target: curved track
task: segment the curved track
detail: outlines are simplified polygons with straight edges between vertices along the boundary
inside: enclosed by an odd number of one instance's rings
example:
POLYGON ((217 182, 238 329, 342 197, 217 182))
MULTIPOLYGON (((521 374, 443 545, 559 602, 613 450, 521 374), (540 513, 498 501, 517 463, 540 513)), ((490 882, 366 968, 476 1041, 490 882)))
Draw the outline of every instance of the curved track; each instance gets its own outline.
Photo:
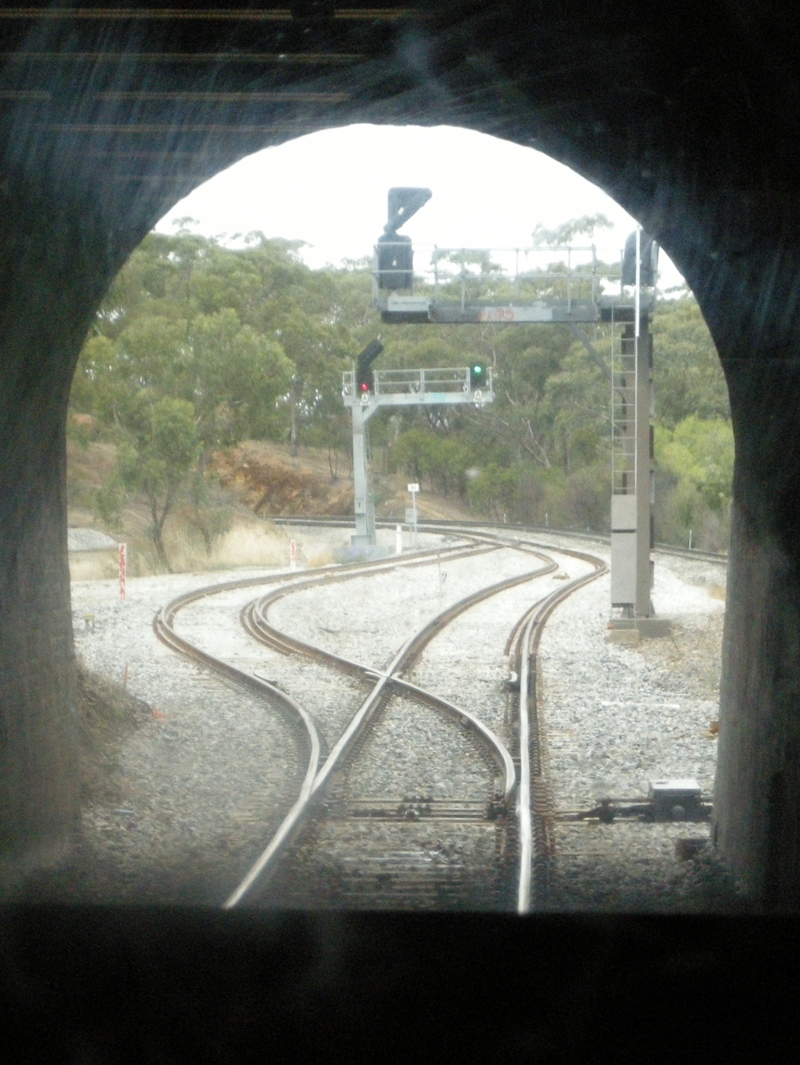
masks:
MULTIPOLYGON (((606 570, 605 564, 590 555, 560 548, 556 552, 589 562, 593 570, 543 596, 517 620, 505 648, 521 686, 516 711, 519 739, 518 774, 510 751, 477 715, 402 677, 433 638, 455 619, 474 606, 509 589, 552 573, 558 565, 543 553, 543 545, 457 523, 446 528, 473 542, 387 561, 324 568, 310 577, 253 578, 204 588, 172 601, 157 614, 153 627, 168 645, 259 691, 273 705, 292 716, 305 735, 309 758, 303 786, 278 830, 225 904, 229 908, 263 893, 278 875, 277 898, 285 904, 315 905, 307 893, 299 900, 282 870, 295 863, 297 879, 307 885, 309 868, 302 858, 304 837, 314 840, 332 818, 351 827, 390 825, 390 833, 404 822, 459 822, 461 834, 490 829, 500 841, 479 892, 464 890, 476 871, 461 851, 453 862, 434 863, 427 854, 420 869, 420 851, 412 849, 375 877, 383 905, 416 907, 430 904, 529 910, 537 897, 536 878, 547 877, 550 811, 535 703, 536 649, 548 616, 565 597, 606 570), (379 671, 283 633, 269 620, 270 607, 288 595, 318 585, 398 568, 430 564, 443 556, 452 559, 507 547, 535 556, 542 565, 483 588, 450 605, 408 638, 385 668, 379 671), (356 677, 365 687, 365 697, 323 758, 324 746, 311 715, 266 678, 246 672, 205 652, 178 634, 173 623, 178 612, 191 603, 217 593, 267 583, 279 585, 243 608, 240 618, 247 632, 277 652, 307 656, 356 677), (341 785, 370 743, 375 724, 385 717, 386 705, 425 705, 458 729, 475 757, 490 766, 484 799, 442 802, 428 796, 404 797, 397 803, 364 799, 341 785), (515 818, 511 817, 512 799, 516 791, 515 818)), ((348 878, 340 874, 335 904, 356 905, 365 902, 352 887, 372 883, 356 863, 348 878)))
MULTIPOLYGON (((341 773, 363 742, 378 711, 389 696, 425 703, 465 729, 497 766, 502 776, 501 792, 490 799, 485 820, 493 822, 506 812, 515 784, 514 766, 510 754, 495 734, 474 715, 433 693, 408 682, 400 676, 419 656, 432 639, 449 623, 474 605, 517 585, 552 572, 558 567, 553 561, 526 546, 516 545, 517 549, 531 553, 544 564, 537 569, 497 582, 462 599, 437 615, 406 641, 383 672, 377 674, 374 670, 279 632, 269 621, 267 615, 269 606, 288 594, 282 589, 269 594, 247 608, 244 615, 248 630, 272 647, 283 645, 293 650, 324 661, 344 671, 372 679, 372 688, 329 754, 313 785, 307 809, 297 816, 297 827, 319 807, 335 774, 341 773)), ((402 890, 408 895, 408 874, 396 867, 391 875, 395 883, 402 881, 402 890)), ((442 813, 432 799, 422 804, 428 816, 440 817, 442 813)), ((239 901, 243 893, 238 890, 229 901, 230 905, 239 901)), ((345 799, 338 802, 352 808, 354 804, 345 799)), ((506 546, 497 538, 491 538, 497 546, 506 546)), ((387 803, 372 803, 384 811, 387 803)), ((258 867, 261 874, 269 871, 263 864, 258 867)))
POLYGON ((507 651, 519 679, 518 714, 520 742, 520 776, 518 806, 520 826, 520 858, 516 908, 519 913, 528 913, 535 904, 535 887, 537 878, 545 891, 549 864, 552 857, 551 823, 554 812, 546 776, 545 739, 539 724, 536 690, 538 648, 547 619, 560 603, 579 588, 607 572, 608 568, 601 560, 581 552, 569 551, 571 555, 590 563, 593 571, 554 591, 520 619, 509 637, 507 651))
MULTIPOLYGON (((610 536, 588 531, 524 525, 519 523, 495 522, 487 520, 453 520, 427 518, 419 523, 419 529, 426 531, 451 531, 460 530, 464 533, 479 534, 482 530, 501 529, 507 537, 514 529, 525 535, 535 535, 539 537, 557 536, 609 545, 610 536)), ((658 553, 703 561, 727 563, 728 554, 681 547, 657 542, 654 547, 658 553)), ((274 516, 267 519, 278 525, 324 525, 347 527, 352 526, 352 519, 338 518, 309 518, 286 516, 274 516)), ((394 528, 397 522, 377 521, 376 526, 383 528, 394 528)))

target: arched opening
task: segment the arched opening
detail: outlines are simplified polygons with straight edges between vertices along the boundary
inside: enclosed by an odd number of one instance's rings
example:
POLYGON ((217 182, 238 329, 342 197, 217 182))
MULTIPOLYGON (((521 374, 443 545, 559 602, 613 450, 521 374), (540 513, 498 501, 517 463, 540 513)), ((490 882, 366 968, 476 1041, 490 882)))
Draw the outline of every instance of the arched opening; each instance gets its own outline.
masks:
MULTIPOLYGON (((652 5, 489 6, 463 3, 387 12, 306 2, 278 12, 258 7, 199 9, 68 8, 63 3, 3 9, 2 138, 0 437, 0 649, 2 876, 4 887, 61 849, 77 808, 73 729, 74 683, 66 558, 64 426, 69 381, 87 326, 113 274, 172 202, 222 166, 283 137, 353 120, 457 122, 543 148, 610 191, 661 241, 695 291, 726 369, 737 448, 717 800, 718 846, 735 866, 754 905, 797 909, 800 879, 797 707, 798 622, 798 282, 796 45, 781 7, 743 3, 679 13, 652 5), (291 87, 340 94, 323 100, 255 97, 291 87)), ((40 912, 10 916, 4 937, 14 1033, 42 1059, 57 1029, 62 1052, 174 1057, 177 1042, 189 1043, 193 1060, 224 1046, 236 1060, 258 1038, 271 1047, 281 1024, 297 1048, 384 1051, 388 1042, 418 1045, 421 1026, 443 1059, 460 1040, 496 1054, 499 1045, 573 1059, 597 1055, 598 1044, 626 1053, 687 1016, 686 1030, 760 1048, 785 1028, 786 972, 796 961, 790 923, 736 923, 727 939, 720 926, 654 922, 439 922, 438 933, 398 920, 264 920, 254 950, 230 923, 217 938, 203 919, 179 943, 183 916, 118 915, 104 928, 95 914, 40 912), (211 957, 236 991, 223 997, 207 969, 211 957), (708 1011, 708 987, 719 989, 714 1010, 708 1011)))
POLYGON ((168 19, 140 19, 109 9, 101 48, 95 35, 79 52, 61 31, 83 32, 86 14, 10 12, 23 28, 12 40, 4 139, 8 173, 3 238, 10 281, 5 293, 6 387, 12 396, 4 443, 3 597, 9 606, 4 697, 11 747, 4 779, 9 861, 62 844, 76 804, 70 717, 73 692, 64 546, 63 425, 72 366, 90 315, 119 266, 168 204, 205 175, 267 141, 353 118, 386 121, 397 115, 459 121, 548 151, 606 187, 652 231, 683 270, 703 309, 728 373, 738 450, 733 557, 736 610, 730 623, 723 698, 731 725, 722 729, 725 768, 720 791, 719 841, 754 895, 788 903, 797 897, 794 778, 798 748, 794 736, 797 579, 793 530, 797 523, 793 415, 784 400, 794 395, 796 233, 785 113, 776 111, 775 69, 753 59, 751 86, 718 77, 720 63, 746 69, 752 41, 739 22, 726 23, 725 42, 675 26, 638 23, 635 41, 599 16, 510 35, 498 16, 460 11, 430 28, 411 19, 304 9, 277 15, 288 51, 273 47, 263 87, 235 73, 253 55, 206 16, 192 24, 193 41, 235 46, 222 64, 210 47, 198 67, 174 67, 174 56, 189 55, 188 36, 168 19), (276 74, 301 40, 319 42, 325 72, 276 74), (571 66, 560 61, 577 40, 589 43, 571 66), (84 64, 78 92, 70 90, 72 63, 84 64), (357 26, 346 42, 345 20, 357 26), (333 51, 349 42, 355 51, 333 51))
MULTIPOLYGON (((442 407, 401 409, 392 422, 376 420, 372 441, 379 519, 403 522, 406 480, 422 482, 422 516, 481 519, 609 536, 611 359, 623 327, 600 322, 576 331, 566 324, 384 325, 372 304, 371 263, 362 261, 381 227, 387 185, 429 183, 435 190, 428 221, 421 214, 411 227, 422 269, 424 244, 483 247, 490 262, 521 245, 531 257, 532 231, 553 231, 536 256, 551 272, 570 250, 574 266, 591 262, 587 240, 613 276, 633 221, 597 190, 539 153, 465 130, 357 127, 317 134, 255 156, 225 174, 215 201, 239 207, 240 215, 193 224, 181 216, 203 213, 203 188, 175 209, 124 266, 91 329, 72 389, 72 519, 98 525, 128 546, 129 584, 123 610, 114 583, 72 588, 79 655, 150 706, 122 757, 127 784, 90 799, 84 812, 87 845, 111 899, 220 903, 286 804, 284 792, 265 792, 258 817, 251 805, 263 775, 279 778, 295 742, 251 704, 234 719, 202 680, 199 697, 140 622, 185 588, 251 576, 253 565, 285 566, 289 535, 298 537, 304 568, 329 562, 348 532, 285 534, 264 518, 348 512, 349 428, 341 401, 341 373, 376 331, 384 336, 386 368, 443 367, 485 361, 495 373, 496 403, 465 418, 442 407), (304 214, 311 203, 321 216, 346 219, 327 250, 315 248, 317 271, 303 267, 301 242, 325 231, 304 214), (286 202, 313 160, 324 180, 306 184, 295 221, 286 202), (272 220, 236 183, 235 169, 249 170, 254 194, 276 207, 272 220), (233 781, 226 761, 229 749, 248 747, 233 781), (280 239, 217 237, 224 229, 233 234, 262 230, 280 239), (155 462, 174 465, 174 479, 152 477, 155 462), (342 478, 318 477, 326 462, 344 466, 342 478), (323 482, 314 493, 296 494, 303 477, 323 482), (167 568, 192 578, 149 580, 167 568), (557 223, 571 218, 573 235, 559 236, 557 223), (447 159, 436 168, 430 159, 437 144, 447 159), (293 151, 298 158, 290 171, 279 158, 293 151), (143 419, 142 403, 161 418, 143 419)), ((627 811, 646 799, 650 780, 698 776, 707 798, 713 785, 721 605, 706 589, 722 590, 724 567, 658 559, 655 608, 674 622, 669 652, 647 640, 635 648, 606 648, 607 582, 583 595, 605 684, 570 693, 571 660, 566 628, 544 652, 541 713, 553 732, 553 771, 548 770, 562 838, 550 860, 552 888, 537 908, 683 908, 709 905, 707 898, 647 893, 647 881, 690 880, 691 865, 675 858, 675 837, 707 838, 708 823, 640 825, 640 843, 619 844, 636 819, 628 813, 614 829, 602 824, 580 860, 574 830, 608 797, 627 811), (687 694, 679 686, 699 668, 704 676, 687 694), (643 669, 662 678, 656 687, 635 680, 643 669), (625 866, 641 869, 640 879, 623 886, 625 866)), ((656 538, 711 549, 726 547, 725 500, 713 508, 703 496, 707 435, 728 415, 723 378, 696 304, 687 296, 656 311, 656 379, 668 381, 666 415, 656 419, 660 477, 656 538)), ((472 713, 470 687, 486 684, 492 724, 505 747, 514 749, 512 696, 504 690, 503 643, 487 637, 465 655, 452 700, 472 713)), ((457 804, 468 801, 433 763, 421 772, 366 795, 373 806, 402 803, 419 793, 457 804)), ((276 660, 256 667, 309 704, 324 742, 332 748, 341 725, 311 691, 300 690, 276 660)), ((361 606, 355 599, 345 628, 404 641, 388 601, 361 606)), ((413 608, 417 624, 458 598, 458 566, 432 595, 424 588, 413 608)), ((427 849, 444 867, 460 831, 434 813, 421 834, 439 833, 427 849)), ((402 839, 378 847, 370 862, 394 863, 412 844, 402 839)), ((357 904, 381 908, 390 894, 383 880, 357 904)), ((339 844, 320 863, 354 861, 339 844)), ((86 868, 79 882, 91 898, 93 870, 86 868)), ((498 842, 498 863, 517 859, 498 842)), ((731 493, 722 468, 717 494, 731 493)), ((502 267, 487 272, 498 289, 502 267)))

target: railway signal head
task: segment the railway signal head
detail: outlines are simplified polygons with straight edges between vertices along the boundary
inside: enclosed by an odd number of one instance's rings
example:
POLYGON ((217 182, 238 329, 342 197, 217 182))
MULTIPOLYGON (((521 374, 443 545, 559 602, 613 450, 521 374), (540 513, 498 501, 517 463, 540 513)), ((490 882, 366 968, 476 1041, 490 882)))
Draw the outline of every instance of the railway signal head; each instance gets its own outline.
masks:
POLYGON ((374 375, 370 365, 384 349, 382 343, 376 339, 369 344, 358 356, 356 374, 356 387, 359 395, 364 396, 371 392, 374 386, 374 375))
POLYGON ((384 231, 377 244, 377 285, 380 290, 406 290, 413 288, 413 251, 411 238, 397 232, 432 196, 430 189, 414 187, 392 187, 388 194, 388 218, 384 231))
POLYGON ((431 189, 418 187, 394 187, 389 189, 388 196, 388 220, 384 229, 387 234, 396 234, 397 230, 432 197, 431 189))
POLYGON ((413 249, 410 237, 393 233, 381 235, 377 245, 377 278, 379 290, 404 290, 411 289, 413 285, 413 249))
POLYGON ((486 387, 488 376, 486 366, 478 362, 473 362, 470 367, 470 386, 472 390, 482 389, 486 387))

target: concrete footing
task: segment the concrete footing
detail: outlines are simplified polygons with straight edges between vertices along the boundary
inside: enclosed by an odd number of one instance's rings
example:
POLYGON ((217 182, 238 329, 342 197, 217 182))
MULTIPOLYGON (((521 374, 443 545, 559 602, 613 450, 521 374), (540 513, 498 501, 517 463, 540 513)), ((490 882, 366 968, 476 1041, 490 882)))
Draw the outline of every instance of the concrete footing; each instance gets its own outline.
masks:
POLYGON ((648 617, 650 618, 614 618, 608 624, 606 640, 610 643, 622 645, 637 645, 641 639, 650 639, 659 638, 669 635, 671 628, 671 621, 667 618, 648 617))
POLYGON ((388 557, 390 553, 389 548, 381 545, 362 543, 352 544, 333 549, 333 556, 335 561, 341 563, 360 561, 369 561, 388 557))

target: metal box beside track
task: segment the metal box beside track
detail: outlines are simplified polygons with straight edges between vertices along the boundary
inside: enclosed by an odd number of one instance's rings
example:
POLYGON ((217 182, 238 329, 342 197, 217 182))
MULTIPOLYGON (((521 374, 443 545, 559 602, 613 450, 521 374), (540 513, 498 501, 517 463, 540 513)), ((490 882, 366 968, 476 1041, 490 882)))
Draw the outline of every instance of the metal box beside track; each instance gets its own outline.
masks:
POLYGON ((666 779, 649 781, 649 795, 652 799, 654 819, 658 821, 685 819, 693 819, 701 813, 700 805, 702 790, 697 781, 691 777, 682 779, 666 779))

